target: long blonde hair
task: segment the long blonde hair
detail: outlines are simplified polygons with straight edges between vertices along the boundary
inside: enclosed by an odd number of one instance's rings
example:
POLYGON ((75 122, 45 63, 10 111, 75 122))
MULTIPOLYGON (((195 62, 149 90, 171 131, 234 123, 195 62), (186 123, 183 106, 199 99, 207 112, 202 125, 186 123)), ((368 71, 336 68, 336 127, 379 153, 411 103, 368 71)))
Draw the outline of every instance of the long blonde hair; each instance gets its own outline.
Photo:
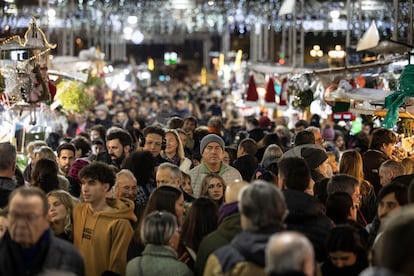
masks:
MULTIPOLYGON (((169 133, 173 134, 176 140, 178 145, 177 148, 176 153, 180 161, 180 164, 185 158, 184 148, 183 146, 180 138, 176 130, 174 129, 169 129, 165 131, 165 134, 169 133)), ((165 149, 164 151, 164 156, 165 154, 165 149)))
POLYGON ((358 151, 353 149, 348 149, 350 150, 345 150, 342 154, 341 159, 339 165, 339 173, 342 173, 350 175, 356 178, 357 178, 358 182, 362 183, 364 179, 363 167, 363 163, 361 155, 358 151))
POLYGON ((64 227, 64 233, 68 235, 71 239, 72 238, 73 222, 72 223, 73 210, 74 206, 78 203, 77 199, 75 198, 69 193, 63 190, 53 190, 46 195, 48 199, 51 195, 52 196, 58 199, 64 206, 67 211, 67 214, 65 218, 64 227))

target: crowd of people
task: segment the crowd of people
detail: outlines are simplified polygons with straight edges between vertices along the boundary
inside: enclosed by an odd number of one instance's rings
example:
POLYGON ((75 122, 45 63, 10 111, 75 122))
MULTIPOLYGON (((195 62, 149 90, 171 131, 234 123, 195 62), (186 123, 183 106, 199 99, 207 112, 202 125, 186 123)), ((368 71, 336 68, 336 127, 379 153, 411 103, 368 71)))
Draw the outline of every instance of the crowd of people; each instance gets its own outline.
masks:
POLYGON ((290 130, 286 118, 270 118, 265 115, 244 117, 229 102, 218 97, 200 97, 194 100, 179 89, 170 97, 161 96, 124 99, 117 94, 111 102, 101 102, 88 112, 58 119, 63 122, 45 141, 35 140, 28 143, 26 149, 30 161, 24 169, 16 165, 16 147, 9 143, 0 143, 0 275, 250 275, 414 275, 414 241, 410 229, 414 228, 414 208, 409 206, 414 199, 414 161, 397 150, 398 136, 392 131, 366 122, 360 133, 351 133, 348 129, 314 116, 308 121, 299 119, 290 130))

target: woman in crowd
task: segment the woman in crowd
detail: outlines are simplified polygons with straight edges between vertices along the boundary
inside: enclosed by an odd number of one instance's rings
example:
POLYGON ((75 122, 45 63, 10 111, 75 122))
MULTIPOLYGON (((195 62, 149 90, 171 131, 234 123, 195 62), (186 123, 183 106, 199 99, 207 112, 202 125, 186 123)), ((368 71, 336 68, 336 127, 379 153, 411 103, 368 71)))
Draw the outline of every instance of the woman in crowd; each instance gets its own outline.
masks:
POLYGON ((51 192, 49 191, 60 189, 59 185, 58 174, 58 167, 55 161, 48 159, 39 159, 36 163, 32 173, 32 179, 31 186, 38 187, 46 193, 51 192))
POLYGON ((67 192, 63 190, 55 190, 48 193, 47 195, 48 205, 49 203, 48 217, 50 224, 54 234, 58 237, 66 240, 72 242, 72 226, 73 228, 72 217, 73 209, 77 201, 67 192))
POLYGON ((224 193, 226 186, 226 184, 221 176, 215 173, 211 173, 207 175, 206 175, 203 180, 201 186, 201 190, 200 195, 205 196, 206 196, 215 202, 216 202, 217 206, 221 206, 224 201, 224 193))
POLYGON ((170 129, 166 131, 165 137, 166 143, 166 147, 163 152, 163 156, 167 161, 172 163, 178 166, 183 172, 188 173, 192 165, 191 160, 185 157, 184 148, 182 144, 181 140, 176 130, 170 129))
POLYGON ((232 165, 234 161, 237 157, 237 149, 233 147, 229 146, 226 146, 224 152, 223 163, 225 163, 227 165, 232 166, 232 165))
POLYGON ((137 257, 129 261, 127 265, 126 272, 126 276, 141 275, 152 276, 167 275, 165 274, 174 275, 191 276, 193 274, 187 266, 178 260, 178 255, 176 251, 178 247, 179 237, 180 236, 176 220, 176 216, 166 211, 155 211, 150 213, 144 218, 140 232, 141 239, 144 243, 145 247, 141 257, 137 257))
POLYGON ((283 155, 283 151, 280 146, 279 146, 275 144, 270 144, 272 145, 267 146, 263 154, 263 156, 260 164, 262 168, 267 168, 268 165, 273 162, 277 162, 278 159, 283 155))
POLYGON ((357 206, 360 208, 360 217, 362 214, 363 224, 365 225, 371 222, 374 217, 376 213, 376 197, 374 189, 372 185, 364 178, 363 165, 363 161, 360 153, 357 150, 351 149, 343 152, 342 155, 339 166, 339 173, 347 174, 352 176, 356 178, 360 184, 360 192, 362 197, 361 202, 361 206, 357 206))
POLYGON ((328 259, 323 263, 321 268, 323 276, 329 276, 333 275, 338 276, 346 276, 357 275, 368 266, 368 259, 367 250, 362 243, 357 229, 348 225, 342 225, 337 227, 336 227, 331 230, 327 240, 327 247, 329 255, 328 259))
POLYGON ((183 172, 182 171, 182 176, 183 180, 181 185, 180 186, 183 191, 189 195, 193 196, 193 190, 191 184, 191 179, 189 175, 183 172))
MULTIPOLYGON (((148 201, 142 217, 145 218, 149 214, 154 211, 166 211, 176 216, 176 220, 179 227, 181 227, 183 222, 184 216, 184 197, 182 191, 178 189, 173 186, 165 185, 157 188, 153 191, 148 201)), ((142 226, 142 222, 141 220, 138 226, 135 231, 134 237, 129 247, 128 252, 128 261, 133 257, 141 255, 143 249, 144 249, 142 240, 140 238, 140 233, 142 226)))
POLYGON ((218 223, 218 209, 217 205, 209 198, 202 196, 193 201, 191 207, 187 216, 186 217, 182 227, 179 251, 179 256, 187 252, 191 260, 187 263, 192 269, 196 259, 196 255, 201 241, 205 236, 213 231, 217 229, 218 223))

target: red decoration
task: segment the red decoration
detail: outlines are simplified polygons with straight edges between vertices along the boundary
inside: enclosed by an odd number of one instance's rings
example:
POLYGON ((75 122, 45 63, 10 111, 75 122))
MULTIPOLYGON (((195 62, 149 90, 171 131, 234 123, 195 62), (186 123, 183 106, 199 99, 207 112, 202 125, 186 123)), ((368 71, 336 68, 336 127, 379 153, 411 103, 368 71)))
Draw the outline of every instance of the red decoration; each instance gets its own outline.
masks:
POLYGON ((288 87, 288 82, 287 78, 285 78, 282 80, 281 87, 281 91, 279 101, 279 105, 282 106, 287 106, 288 97, 287 93, 288 87))
POLYGON ((276 92, 274 88, 274 82, 272 78, 269 78, 269 81, 267 82, 266 89, 265 98, 265 102, 269 103, 273 103, 277 102, 275 100, 276 92))
POLYGON ((255 102, 259 99, 256 86, 253 75, 251 77, 250 75, 249 83, 247 91, 247 94, 246 101, 250 101, 255 102))
POLYGON ((51 97, 51 101, 53 101, 56 94, 57 88, 56 90, 56 86, 52 84, 50 80, 48 82, 48 86, 51 97))

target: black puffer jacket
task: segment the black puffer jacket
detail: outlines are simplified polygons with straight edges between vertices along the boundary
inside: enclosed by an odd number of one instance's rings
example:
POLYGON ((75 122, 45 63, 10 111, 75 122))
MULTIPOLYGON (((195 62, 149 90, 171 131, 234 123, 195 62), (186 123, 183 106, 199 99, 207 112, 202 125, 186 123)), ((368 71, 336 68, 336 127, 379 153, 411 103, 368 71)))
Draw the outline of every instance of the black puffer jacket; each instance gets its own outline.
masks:
POLYGON ((290 189, 288 189, 283 191, 288 209, 289 213, 285 221, 287 225, 288 230, 294 230, 306 235, 313 245, 317 261, 322 262, 327 257, 327 252, 325 244, 325 240, 330 230, 334 225, 332 221, 325 215, 325 207, 312 196, 304 192, 290 189))

